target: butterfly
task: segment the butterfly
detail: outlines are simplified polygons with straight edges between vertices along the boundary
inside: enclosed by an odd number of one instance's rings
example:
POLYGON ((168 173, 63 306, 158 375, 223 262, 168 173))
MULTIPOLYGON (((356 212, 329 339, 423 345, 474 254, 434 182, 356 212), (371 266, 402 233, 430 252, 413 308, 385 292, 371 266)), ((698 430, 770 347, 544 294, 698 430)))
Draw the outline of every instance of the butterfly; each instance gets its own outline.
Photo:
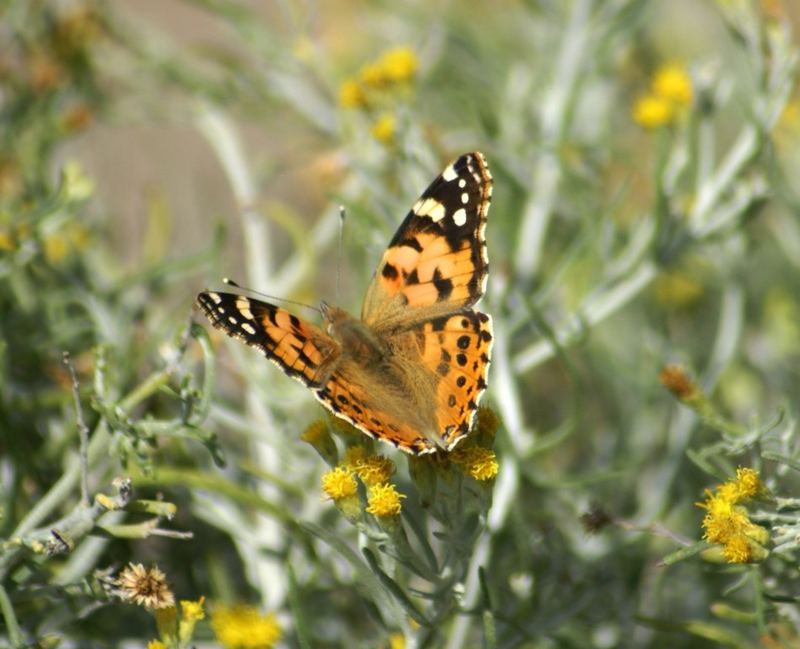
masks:
POLYGON ((469 432, 487 382, 493 339, 491 317, 473 308, 485 293, 488 274, 488 256, 484 234, 492 190, 492 178, 483 155, 479 151, 462 155, 446 167, 417 200, 391 240, 367 289, 359 319, 324 301, 321 306, 324 329, 275 305, 233 293, 201 292, 196 301, 213 326, 255 348, 280 367, 284 373, 306 385, 329 411, 367 434, 415 455, 453 449, 469 432))

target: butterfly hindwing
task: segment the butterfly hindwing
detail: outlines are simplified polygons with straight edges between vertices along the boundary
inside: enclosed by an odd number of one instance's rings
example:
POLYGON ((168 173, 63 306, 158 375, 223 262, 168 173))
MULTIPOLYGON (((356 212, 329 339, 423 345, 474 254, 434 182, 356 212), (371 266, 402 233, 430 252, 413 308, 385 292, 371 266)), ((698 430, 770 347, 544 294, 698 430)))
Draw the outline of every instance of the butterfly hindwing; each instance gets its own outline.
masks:
POLYGON ((338 346, 334 340, 314 325, 277 306, 236 294, 212 292, 203 292, 198 295, 197 302, 214 327, 254 348, 258 349, 268 358, 277 364, 286 374, 310 387, 316 387, 327 378, 327 368, 335 354, 338 346))
POLYGON ((440 317, 425 323, 422 330, 423 349, 421 362, 430 371, 435 372, 438 378, 436 390, 436 426, 445 448, 450 449, 469 432, 481 397, 486 388, 493 338, 491 318, 483 313, 469 309, 456 314, 440 317))
POLYGON ((474 152, 463 155, 446 167, 417 200, 391 241, 378 266, 365 298, 361 318, 369 325, 380 326, 388 320, 391 324, 409 315, 407 311, 437 305, 452 310, 473 305, 483 296, 488 270, 488 260, 484 232, 492 190, 492 179, 482 153, 474 152))
POLYGON ((323 405, 337 416, 345 420, 369 436, 388 442, 408 453, 415 454, 422 454, 435 451, 438 447, 422 436, 417 428, 409 424, 408 419, 401 419, 387 412, 368 390, 357 382, 351 381, 345 372, 334 372, 324 387, 315 391, 315 395, 323 405))

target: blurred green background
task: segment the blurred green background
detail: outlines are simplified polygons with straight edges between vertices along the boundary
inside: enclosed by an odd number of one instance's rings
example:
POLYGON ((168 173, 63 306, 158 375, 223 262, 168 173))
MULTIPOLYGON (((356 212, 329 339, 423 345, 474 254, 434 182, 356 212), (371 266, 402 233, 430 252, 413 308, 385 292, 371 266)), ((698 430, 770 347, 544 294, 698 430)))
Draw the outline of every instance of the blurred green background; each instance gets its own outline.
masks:
POLYGON ((797 549, 800 296, 800 97, 797 90, 799 4, 790 0, 607 0, 467 2, 306 2, 6 0, 0 8, 0 644, 16 647, 216 646, 237 647, 800 647, 797 549), (216 333, 192 310, 196 293, 227 276, 268 295, 314 304, 325 298, 355 313, 383 249, 419 193, 450 159, 472 149, 484 152, 495 180, 487 234, 492 275, 481 307, 494 317, 496 346, 485 402, 502 421, 495 440, 499 474, 488 484, 457 483, 479 497, 461 529, 452 528, 426 506, 420 474, 409 475, 405 458, 378 444, 398 465, 393 482, 404 495, 403 529, 418 529, 447 570, 422 579, 393 535, 372 519, 353 527, 319 488, 329 467, 299 435, 324 414, 311 395, 253 351, 216 333), (741 467, 755 469, 771 494, 735 506, 770 537, 747 540, 752 554, 734 562, 726 545, 704 537, 702 500, 741 467), (121 599, 119 573, 129 562, 161 568, 178 600, 203 601, 205 616, 179 639, 166 633, 164 616, 121 599), (82 470, 73 381, 61 355, 70 354, 89 443, 87 468, 82 470), (347 211, 341 260, 337 252, 340 205, 347 211), (132 494, 111 483, 120 475, 132 478, 132 494))

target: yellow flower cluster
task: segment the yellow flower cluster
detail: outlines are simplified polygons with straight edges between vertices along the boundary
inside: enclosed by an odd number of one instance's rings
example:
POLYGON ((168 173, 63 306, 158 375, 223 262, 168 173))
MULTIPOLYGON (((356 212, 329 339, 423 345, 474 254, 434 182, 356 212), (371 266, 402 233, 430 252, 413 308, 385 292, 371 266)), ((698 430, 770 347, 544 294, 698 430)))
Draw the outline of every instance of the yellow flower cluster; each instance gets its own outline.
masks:
POLYGON ((217 605, 212 609, 211 618, 211 626, 217 638, 226 649, 269 649, 275 646, 282 636, 282 631, 273 613, 264 615, 255 607, 247 605, 238 604, 233 606, 217 605))
POLYGON ((451 454, 453 461, 462 466, 465 472, 477 481, 487 481, 493 479, 497 475, 499 468, 495 453, 491 449, 475 446, 462 446, 456 448, 451 454))
POLYGON ((747 468, 738 468, 736 478, 720 485, 712 492, 707 489, 705 502, 696 504, 707 511, 702 523, 704 531, 703 538, 710 543, 721 545, 723 558, 731 563, 749 563, 764 560, 769 553, 763 546, 769 541, 769 534, 766 529, 750 521, 747 511, 740 503, 764 495, 767 491, 755 470, 747 468))
POLYGON ((677 64, 667 64, 658 69, 652 80, 650 91, 637 99, 633 107, 633 120, 645 129, 655 129, 673 123, 682 110, 692 102, 693 96, 693 86, 685 67, 677 64))
POLYGON ((340 465, 322 476, 322 488, 325 494, 336 502, 340 509, 349 517, 356 514, 347 499, 355 498, 357 491, 356 475, 368 489, 368 504, 366 512, 379 517, 395 517, 401 512, 401 499, 406 497, 397 492, 394 486, 388 483, 396 468, 394 463, 388 458, 378 455, 370 456, 367 447, 359 445, 348 448, 340 465))
POLYGON ((388 458, 379 455, 369 456, 366 447, 358 445, 347 449, 343 461, 343 465, 348 469, 358 475, 365 485, 370 486, 387 482, 394 473, 396 468, 394 463, 388 458))
MULTIPOLYGON (((344 81, 339 88, 339 103, 345 109, 365 109, 375 113, 376 106, 385 105, 391 98, 390 94, 392 90, 405 87, 415 76, 418 66, 416 54, 409 47, 397 47, 384 52, 379 58, 362 67, 357 75, 344 81)), ((397 129, 396 119, 392 111, 382 111, 372 121, 370 132, 375 139, 384 144, 388 144, 394 141, 397 129)))

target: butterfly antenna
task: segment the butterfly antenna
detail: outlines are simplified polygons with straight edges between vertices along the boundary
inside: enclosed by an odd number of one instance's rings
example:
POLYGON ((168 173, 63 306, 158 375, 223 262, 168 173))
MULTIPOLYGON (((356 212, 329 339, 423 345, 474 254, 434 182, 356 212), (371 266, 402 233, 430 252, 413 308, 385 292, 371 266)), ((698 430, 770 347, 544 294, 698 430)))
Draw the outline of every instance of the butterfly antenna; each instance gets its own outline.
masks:
POLYGON ((336 285, 335 289, 336 301, 337 304, 341 302, 341 295, 340 290, 341 286, 341 271, 343 259, 343 234, 346 215, 346 211, 344 206, 339 206, 339 235, 338 240, 337 263, 336 285))
POLYGON ((242 285, 230 278, 226 277, 221 281, 225 284, 247 292, 268 300, 289 304, 291 304, 313 310, 321 314, 322 312, 320 308, 305 303, 260 292, 242 285))

